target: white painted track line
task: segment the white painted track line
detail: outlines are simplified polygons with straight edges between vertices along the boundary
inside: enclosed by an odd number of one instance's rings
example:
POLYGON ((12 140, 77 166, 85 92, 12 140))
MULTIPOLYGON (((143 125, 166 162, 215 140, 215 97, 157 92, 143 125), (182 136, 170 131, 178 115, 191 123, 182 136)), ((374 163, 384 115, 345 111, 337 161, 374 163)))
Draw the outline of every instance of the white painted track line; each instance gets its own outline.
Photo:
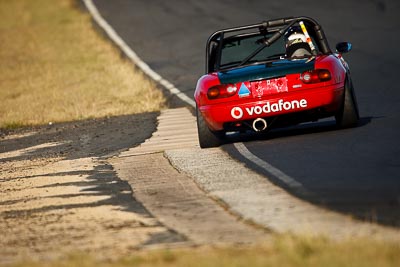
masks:
POLYGON ((261 168, 267 171, 274 176, 291 188, 297 189, 301 189, 302 191, 306 191, 302 184, 273 166, 259 158, 248 150, 246 146, 245 147, 243 143, 235 143, 234 145, 238 152, 247 159, 249 160, 261 168))
POLYGON ((108 36, 124 53, 129 59, 147 75, 152 79, 160 84, 168 90, 171 94, 175 95, 183 101, 193 107, 195 107, 195 102, 190 98, 183 93, 171 83, 167 80, 163 78, 157 73, 148 66, 144 61, 140 59, 134 51, 130 48, 118 34, 106 21, 101 15, 92 0, 82 0, 95 21, 105 32, 108 36))

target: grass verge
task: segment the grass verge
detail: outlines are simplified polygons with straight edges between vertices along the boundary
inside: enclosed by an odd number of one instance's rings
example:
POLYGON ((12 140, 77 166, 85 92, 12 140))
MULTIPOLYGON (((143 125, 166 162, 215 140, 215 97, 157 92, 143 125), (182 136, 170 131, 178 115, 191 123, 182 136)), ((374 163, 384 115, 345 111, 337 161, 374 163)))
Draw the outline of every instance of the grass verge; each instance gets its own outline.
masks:
POLYGON ((400 266, 400 245, 368 240, 352 240, 335 242, 322 238, 296 237, 289 235, 277 236, 272 243, 268 245, 245 247, 203 247, 191 249, 164 250, 133 252, 133 256, 113 261, 98 261, 85 255, 74 255, 62 261, 56 261, 44 263, 27 262, 9 266, 16 267, 23 267, 27 266, 38 267, 69 266, 92 267, 125 267, 129 266, 142 267, 156 266, 161 267, 251 267, 277 266, 282 267, 306 266, 315 267, 319 266, 330 267, 367 267, 378 266, 383 267, 400 266))
POLYGON ((70 121, 98 117, 137 113, 159 110, 165 103, 161 92, 155 89, 155 84, 147 79, 128 62, 121 59, 120 52, 115 48, 97 32, 93 28, 90 17, 79 9, 75 0, 17 0, 13 1, 5 0, 0 0, 0 97, 1 101, 0 110, 0 128, 13 128, 28 125, 44 124, 52 122, 70 121))

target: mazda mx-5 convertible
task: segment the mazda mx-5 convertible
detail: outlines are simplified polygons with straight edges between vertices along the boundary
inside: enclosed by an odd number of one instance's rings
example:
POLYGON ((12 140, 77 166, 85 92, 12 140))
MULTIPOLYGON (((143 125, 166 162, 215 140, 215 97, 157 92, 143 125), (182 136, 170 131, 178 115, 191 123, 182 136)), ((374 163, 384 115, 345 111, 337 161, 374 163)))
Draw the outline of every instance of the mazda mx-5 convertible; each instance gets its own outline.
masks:
POLYGON ((351 50, 351 44, 347 42, 338 43, 333 53, 330 48, 322 28, 314 19, 307 17, 293 17, 266 21, 261 23, 216 31, 209 37, 206 47, 206 73, 198 81, 195 92, 195 96, 199 142, 202 148, 218 146, 223 143, 227 132, 250 131, 260 132, 279 127, 284 127, 328 117, 334 116, 337 124, 340 128, 355 126, 359 119, 358 108, 348 65, 341 55, 351 50))

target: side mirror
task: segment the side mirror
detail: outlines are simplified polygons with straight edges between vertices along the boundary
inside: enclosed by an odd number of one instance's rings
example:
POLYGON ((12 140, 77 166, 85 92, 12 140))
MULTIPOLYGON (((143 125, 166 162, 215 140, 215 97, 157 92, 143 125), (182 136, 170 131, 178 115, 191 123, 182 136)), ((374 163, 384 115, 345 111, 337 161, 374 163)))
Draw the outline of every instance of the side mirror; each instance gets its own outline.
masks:
POLYGON ((340 53, 346 53, 350 51, 351 51, 352 47, 352 44, 348 42, 341 42, 336 44, 336 51, 340 53))

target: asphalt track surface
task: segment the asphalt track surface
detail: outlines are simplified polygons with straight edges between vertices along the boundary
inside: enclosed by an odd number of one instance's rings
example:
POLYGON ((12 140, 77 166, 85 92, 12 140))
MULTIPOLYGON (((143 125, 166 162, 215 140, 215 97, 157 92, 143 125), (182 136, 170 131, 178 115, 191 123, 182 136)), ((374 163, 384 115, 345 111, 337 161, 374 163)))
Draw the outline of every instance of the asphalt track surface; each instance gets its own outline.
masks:
POLYGON ((154 70, 192 98, 197 79, 204 73, 205 43, 208 37, 213 31, 223 28, 255 23, 269 19, 291 16, 310 16, 317 20, 323 27, 332 48, 338 41, 351 41, 354 50, 345 56, 350 65, 361 117, 360 125, 354 129, 336 130, 333 118, 320 122, 272 132, 264 136, 241 137, 238 141, 245 141, 244 145, 252 154, 275 167, 302 185, 307 194, 292 188, 275 176, 242 156, 233 143, 222 146, 232 156, 247 163, 249 167, 255 169, 296 196, 336 211, 352 214, 356 218, 400 228, 400 85, 398 73, 400 69, 400 18, 400 1, 366 1, 296 1, 292 0, 270 1, 217 1, 213 0, 163 1, 94 0, 101 14, 133 50, 154 70))

